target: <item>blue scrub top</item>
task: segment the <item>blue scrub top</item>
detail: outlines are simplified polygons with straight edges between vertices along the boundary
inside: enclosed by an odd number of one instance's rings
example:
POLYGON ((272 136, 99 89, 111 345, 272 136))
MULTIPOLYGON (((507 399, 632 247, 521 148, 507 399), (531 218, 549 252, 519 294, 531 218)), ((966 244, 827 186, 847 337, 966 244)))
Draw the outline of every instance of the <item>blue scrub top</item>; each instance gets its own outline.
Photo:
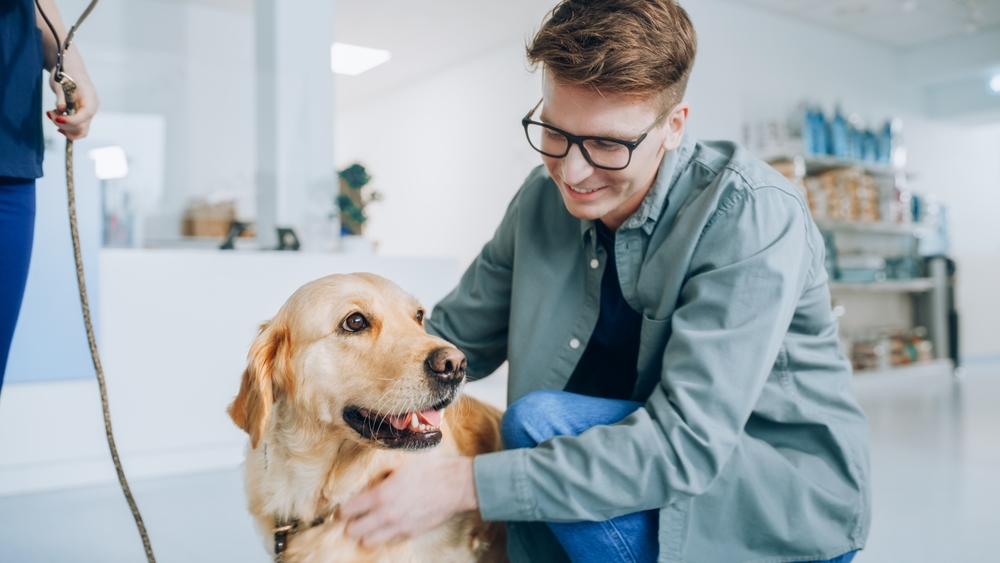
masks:
POLYGON ((42 163, 44 152, 44 143, 42 129, 42 74, 44 63, 41 32, 37 27, 33 0, 1 0, 0 5, 0 177, 34 179, 42 176, 42 163))

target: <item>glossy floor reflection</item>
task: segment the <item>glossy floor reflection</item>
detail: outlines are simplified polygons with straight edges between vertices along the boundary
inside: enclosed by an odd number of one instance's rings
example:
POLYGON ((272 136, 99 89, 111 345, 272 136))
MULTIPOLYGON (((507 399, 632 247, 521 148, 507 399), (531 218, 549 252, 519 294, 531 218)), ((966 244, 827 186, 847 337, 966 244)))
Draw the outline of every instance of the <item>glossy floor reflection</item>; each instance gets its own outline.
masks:
POLYGON ((888 381, 857 385, 858 395, 871 423, 874 515, 868 547, 856 559, 859 563, 892 562, 1000 562, 1000 444, 1000 369, 971 369, 965 380, 927 379, 910 382, 888 381))
MULTIPOLYGON (((855 559, 860 563, 935 563, 1000 561, 1000 456, 1000 369, 974 371, 959 384, 945 378, 898 381, 858 381, 858 396, 869 416, 872 428, 874 519, 868 548, 855 559)), ((141 545, 122 495, 114 485, 50 493, 0 498, 0 563, 132 563, 144 560, 141 545)), ((246 512, 239 470, 133 483, 160 563, 269 562, 246 512)))

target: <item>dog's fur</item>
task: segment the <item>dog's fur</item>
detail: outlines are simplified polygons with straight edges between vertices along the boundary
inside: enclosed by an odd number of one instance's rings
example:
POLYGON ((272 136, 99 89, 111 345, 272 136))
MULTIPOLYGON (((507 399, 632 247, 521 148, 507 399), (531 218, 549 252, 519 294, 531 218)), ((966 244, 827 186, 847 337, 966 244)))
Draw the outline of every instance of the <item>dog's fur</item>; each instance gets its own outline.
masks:
POLYGON ((392 282, 372 274, 331 275, 309 283, 294 293, 270 322, 264 324, 250 351, 239 394, 228 409, 232 420, 251 437, 245 467, 245 485, 250 510, 269 550, 273 552, 275 518, 309 523, 318 517, 326 517, 323 523, 288 537, 287 563, 340 562, 506 562, 505 539, 502 523, 484 523, 477 512, 462 513, 417 538, 368 549, 344 533, 345 522, 331 516, 339 505, 368 488, 404 462, 418 462, 422 456, 471 456, 500 449, 500 411, 459 393, 464 380, 464 362, 456 371, 453 382, 441 383, 429 367, 430 355, 442 349, 458 353, 450 344, 424 331, 421 305, 392 282), (386 416, 415 412, 449 403, 440 426, 440 443, 434 446, 435 432, 423 441, 386 443, 386 416), (369 415, 366 429, 353 428, 346 419, 359 407, 369 415), (369 326, 353 333, 346 325, 357 312, 365 317, 369 326))

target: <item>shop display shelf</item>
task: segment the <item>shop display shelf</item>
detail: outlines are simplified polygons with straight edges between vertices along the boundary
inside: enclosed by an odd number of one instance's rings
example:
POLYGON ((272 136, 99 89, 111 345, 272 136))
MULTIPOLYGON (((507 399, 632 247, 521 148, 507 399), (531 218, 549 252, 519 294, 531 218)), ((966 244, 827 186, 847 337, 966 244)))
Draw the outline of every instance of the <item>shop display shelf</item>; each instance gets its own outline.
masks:
POLYGON ((870 292, 892 292, 915 293, 922 293, 930 291, 935 288, 935 281, 931 278, 918 278, 910 280, 888 280, 880 282, 852 282, 830 281, 829 285, 832 292, 841 291, 870 292))
POLYGON ((818 228, 822 231, 827 231, 851 233, 895 235, 904 236, 920 236, 922 225, 918 223, 896 223, 884 221, 872 222, 846 221, 833 221, 821 219, 816 219, 815 222, 818 228))
POLYGON ((854 376, 860 380, 889 380, 898 379, 903 380, 918 377, 933 377, 954 374, 954 365, 951 359, 944 358, 900 366, 894 366, 886 369, 866 370, 855 371, 854 376))
POLYGON ((785 162, 793 162, 800 157, 805 165, 806 175, 816 175, 832 170, 854 168, 876 176, 893 176, 904 175, 908 178, 915 178, 914 174, 906 172, 903 168, 877 163, 839 158, 831 156, 791 154, 770 154, 763 159, 770 163, 785 162))
POLYGON ((906 174, 903 169, 887 165, 861 161, 850 160, 827 156, 806 156, 804 158, 808 174, 817 174, 831 170, 849 168, 856 168, 873 175, 889 175, 906 174))

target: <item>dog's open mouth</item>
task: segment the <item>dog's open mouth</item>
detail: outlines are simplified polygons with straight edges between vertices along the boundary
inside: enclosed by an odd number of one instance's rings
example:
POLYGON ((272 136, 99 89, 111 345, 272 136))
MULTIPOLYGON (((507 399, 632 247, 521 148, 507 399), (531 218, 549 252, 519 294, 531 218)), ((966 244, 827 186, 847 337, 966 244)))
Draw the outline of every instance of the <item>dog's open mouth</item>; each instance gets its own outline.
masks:
POLYGON ((377 413, 361 407, 353 406, 345 408, 343 418, 351 427, 363 437, 376 442, 385 447, 396 449, 422 449, 434 447, 439 444, 442 438, 440 427, 443 416, 443 411, 451 402, 450 399, 424 410, 392 415, 377 413))

